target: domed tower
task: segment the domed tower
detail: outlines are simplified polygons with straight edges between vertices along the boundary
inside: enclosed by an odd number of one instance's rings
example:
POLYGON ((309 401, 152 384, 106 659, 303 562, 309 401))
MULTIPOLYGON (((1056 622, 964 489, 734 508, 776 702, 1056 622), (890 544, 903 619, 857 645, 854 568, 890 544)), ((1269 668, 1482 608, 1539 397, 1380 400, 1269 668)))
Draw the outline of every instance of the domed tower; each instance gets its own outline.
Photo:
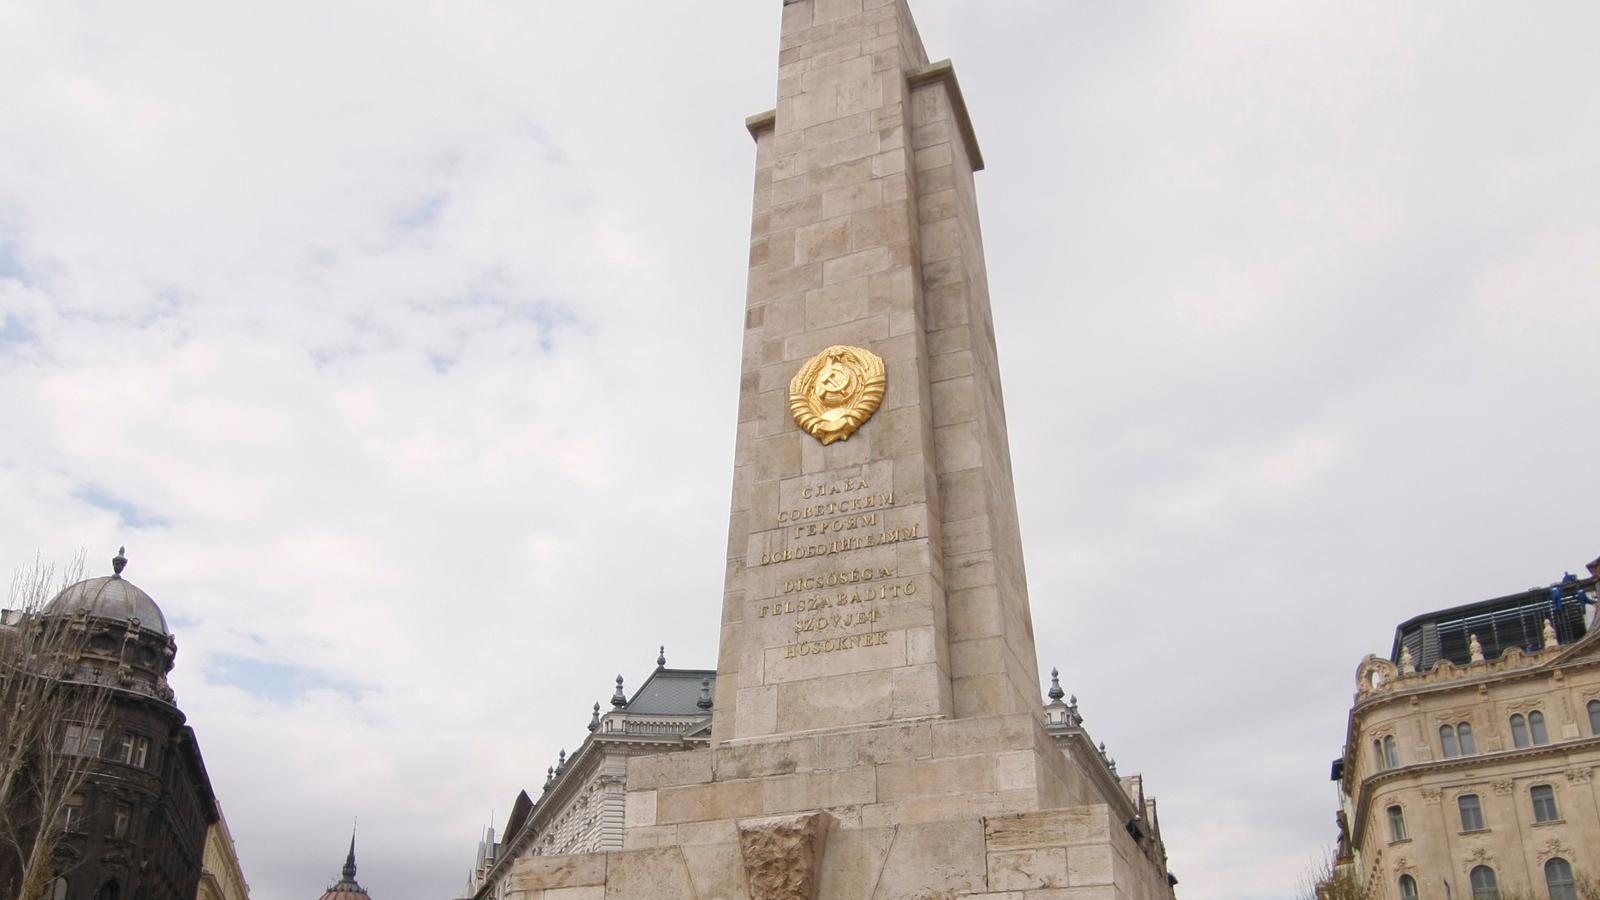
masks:
POLYGON ((64 636, 53 648, 48 674, 55 679, 105 698, 101 704, 82 704, 61 723, 59 753, 86 761, 83 780, 51 827, 60 831, 53 858, 58 879, 51 892, 55 900, 192 900, 200 878, 207 826, 218 820, 216 804, 195 737, 168 683, 177 648, 162 611, 150 595, 122 576, 128 560, 120 547, 109 575, 82 580, 63 589, 34 616, 24 616, 15 627, 64 636))
POLYGON ((352 834, 348 855, 341 872, 341 878, 329 887, 322 896, 320 900, 370 900, 369 895, 356 879, 357 869, 355 855, 355 835, 352 834))

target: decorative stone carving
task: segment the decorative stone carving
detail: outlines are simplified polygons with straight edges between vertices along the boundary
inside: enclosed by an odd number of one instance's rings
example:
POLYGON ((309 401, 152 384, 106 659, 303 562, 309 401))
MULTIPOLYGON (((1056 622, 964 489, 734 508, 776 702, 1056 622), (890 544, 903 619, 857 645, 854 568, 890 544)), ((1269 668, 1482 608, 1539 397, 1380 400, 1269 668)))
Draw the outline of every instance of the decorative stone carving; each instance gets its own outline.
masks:
POLYGON ((1571 848, 1567 846, 1558 838, 1552 838, 1543 844, 1537 856, 1538 862, 1542 865, 1551 858, 1559 856, 1565 858, 1569 858, 1573 855, 1571 848))
POLYGON ((1496 780, 1491 783, 1494 791, 1498 794, 1504 795, 1512 793, 1514 789, 1514 782, 1510 780, 1496 780))
POLYGON ((1434 788, 1423 788, 1421 794, 1425 802, 1432 804, 1436 804, 1440 802, 1441 796, 1441 790, 1434 788))
POLYGON ((738 825, 739 844, 745 867, 751 900, 817 900, 820 868, 828 832, 835 820, 829 813, 817 813, 742 821, 738 825))
POLYGON ((1544 623, 1543 630, 1544 649, 1553 649, 1559 647, 1559 642, 1557 634, 1550 619, 1547 618, 1544 623))
POLYGON ((1592 768, 1572 768, 1565 771, 1566 778, 1572 783, 1577 784, 1587 784, 1591 782, 1592 778, 1592 768))
POLYGON ((1475 633, 1469 636, 1469 648, 1470 662, 1475 663, 1482 663, 1486 661, 1483 649, 1478 637, 1475 633))
POLYGON ((1472 849, 1466 856, 1467 866, 1468 869, 1480 864, 1493 865, 1496 857, 1485 848, 1480 846, 1472 849))
POLYGON ((1389 690, 1399 674, 1395 665, 1388 660, 1369 654, 1358 667, 1356 678, 1359 697, 1365 697, 1379 691, 1389 690))
POLYGON ((808 361, 794 377, 790 386, 789 404, 793 418, 802 429, 826 445, 838 440, 848 439, 878 408, 885 394, 887 382, 885 365, 882 359, 870 351, 858 347, 835 345, 827 348, 808 361))
POLYGON ((1399 671, 1402 676, 1415 674, 1415 668, 1412 656, 1408 647, 1402 646, 1399 663, 1399 671))

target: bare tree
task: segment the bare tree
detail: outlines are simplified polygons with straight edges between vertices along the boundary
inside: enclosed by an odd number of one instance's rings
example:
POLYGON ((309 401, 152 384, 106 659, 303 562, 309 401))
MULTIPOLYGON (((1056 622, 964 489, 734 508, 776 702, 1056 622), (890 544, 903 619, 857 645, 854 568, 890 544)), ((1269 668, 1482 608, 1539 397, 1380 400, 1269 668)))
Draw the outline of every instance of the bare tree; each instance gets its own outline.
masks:
POLYGON ((1302 874, 1296 894, 1298 900, 1368 900, 1369 894, 1354 865, 1339 866, 1331 852, 1322 855, 1313 861, 1307 871, 1302 874))
POLYGON ((77 617, 43 616, 44 608, 59 590, 81 578, 84 567, 82 553, 58 574, 55 566, 37 559, 14 574, 9 607, 0 626, 0 847, 14 856, 20 900, 44 900, 52 879, 62 873, 55 853, 71 814, 69 810, 98 758, 109 713, 110 688, 96 678, 84 677, 79 668, 88 633, 77 617))

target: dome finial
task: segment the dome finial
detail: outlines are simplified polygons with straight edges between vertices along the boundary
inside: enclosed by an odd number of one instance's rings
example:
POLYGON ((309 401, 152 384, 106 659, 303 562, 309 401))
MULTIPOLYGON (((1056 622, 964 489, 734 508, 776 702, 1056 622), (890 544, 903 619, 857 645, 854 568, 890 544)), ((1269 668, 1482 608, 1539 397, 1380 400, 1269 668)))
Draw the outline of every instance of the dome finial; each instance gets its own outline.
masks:
POLYGON ((657 660, 656 660, 658 669, 666 667, 666 660, 664 652, 664 645, 661 645, 660 648, 657 660))
POLYGON ((593 732, 598 731, 601 725, 600 720, 600 705, 597 701, 593 707, 593 711, 591 720, 588 726, 588 731, 593 732))
POLYGON ((616 678, 616 688, 611 701, 612 706, 620 709, 626 707, 627 701, 624 691, 624 681, 623 677, 620 673, 616 678))
POLYGON ((1065 695, 1059 681, 1059 672, 1057 668, 1052 668, 1051 675, 1051 686, 1047 694, 1052 701, 1060 701, 1065 695))
POLYGON ((112 560, 112 564, 114 577, 119 577, 128 562, 125 556, 125 547, 119 547, 118 553, 112 560))
POLYGON ((713 707, 713 703, 710 678, 706 677, 702 679, 700 690, 700 695, 697 701, 697 705, 700 709, 709 710, 713 707))

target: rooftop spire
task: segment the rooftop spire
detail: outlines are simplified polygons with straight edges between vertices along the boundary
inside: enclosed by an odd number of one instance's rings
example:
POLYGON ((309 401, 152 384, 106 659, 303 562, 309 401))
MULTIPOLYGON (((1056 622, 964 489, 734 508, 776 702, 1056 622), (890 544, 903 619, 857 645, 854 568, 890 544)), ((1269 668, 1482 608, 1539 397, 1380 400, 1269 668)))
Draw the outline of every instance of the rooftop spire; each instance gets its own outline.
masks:
POLYGON ((128 562, 125 556, 125 547, 119 547, 118 553, 112 560, 112 565, 115 578, 119 577, 128 562))
POLYGON ((657 660, 656 660, 658 669, 666 667, 666 660, 664 650, 664 645, 661 645, 660 648, 657 660))
POLYGON ((342 869, 342 880, 352 882, 356 881, 357 866, 355 858, 355 828, 353 824, 349 851, 346 860, 342 869))
POLYGON ((1052 668, 1051 673, 1051 686, 1048 693, 1049 698, 1054 701, 1060 701, 1065 695, 1059 681, 1059 672, 1057 668, 1052 668))

